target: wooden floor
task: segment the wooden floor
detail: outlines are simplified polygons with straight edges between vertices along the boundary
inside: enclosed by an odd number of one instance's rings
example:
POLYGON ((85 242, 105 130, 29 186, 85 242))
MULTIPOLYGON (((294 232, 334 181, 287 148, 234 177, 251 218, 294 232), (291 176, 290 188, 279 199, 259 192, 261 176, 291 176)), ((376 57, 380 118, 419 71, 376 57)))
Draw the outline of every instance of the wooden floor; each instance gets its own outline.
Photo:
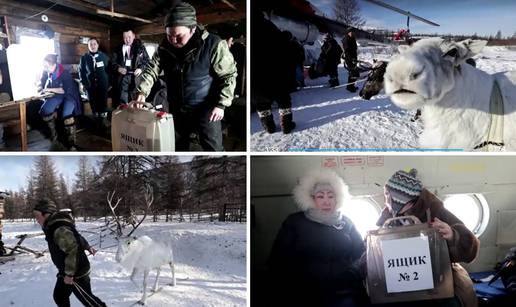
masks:
MULTIPOLYGON (((112 149, 111 141, 107 139, 94 135, 84 129, 78 131, 77 136, 77 146, 80 151, 111 151, 112 149)), ((38 151, 45 152, 55 150, 54 148, 51 149, 52 144, 39 130, 30 130, 28 133, 28 151, 38 151)), ((0 146, 0 150, 7 151, 20 151, 21 147, 19 135, 15 136, 11 136, 6 139, 3 148, 0 146)))
MULTIPOLYGON (((223 145, 225 151, 246 151, 245 105, 243 104, 238 107, 236 106, 231 108, 231 112, 227 112, 227 125, 223 125, 223 145)), ((94 122, 92 116, 84 116, 81 118, 80 129, 78 129, 76 142, 79 151, 84 151, 107 152, 112 151, 112 146, 111 139, 107 137, 102 137, 93 133, 94 129, 94 122)), ((29 129, 28 134, 28 151, 37 151, 41 152, 54 151, 59 151, 59 149, 54 148, 51 143, 39 130, 33 129, 29 129)), ((7 136, 3 145, 0 144, 0 151, 21 151, 20 135, 7 136)), ((190 146, 190 151, 202 151, 202 148, 197 141, 190 146)), ((62 148, 63 151, 67 149, 62 148)))

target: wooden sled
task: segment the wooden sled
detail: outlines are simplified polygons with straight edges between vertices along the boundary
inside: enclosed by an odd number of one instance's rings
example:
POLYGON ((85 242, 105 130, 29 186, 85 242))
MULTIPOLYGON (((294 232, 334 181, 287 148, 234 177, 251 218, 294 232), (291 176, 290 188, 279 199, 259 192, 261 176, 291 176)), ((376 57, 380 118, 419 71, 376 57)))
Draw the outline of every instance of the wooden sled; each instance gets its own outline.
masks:
POLYGON ((38 258, 43 256, 45 254, 42 252, 33 250, 24 246, 22 246, 22 244, 25 239, 40 236, 45 234, 43 233, 37 233, 33 234, 22 234, 15 237, 19 239, 17 243, 14 247, 11 247, 5 246, 5 248, 11 251, 7 256, 12 256, 14 257, 15 252, 20 254, 23 253, 28 253, 33 254, 38 258))

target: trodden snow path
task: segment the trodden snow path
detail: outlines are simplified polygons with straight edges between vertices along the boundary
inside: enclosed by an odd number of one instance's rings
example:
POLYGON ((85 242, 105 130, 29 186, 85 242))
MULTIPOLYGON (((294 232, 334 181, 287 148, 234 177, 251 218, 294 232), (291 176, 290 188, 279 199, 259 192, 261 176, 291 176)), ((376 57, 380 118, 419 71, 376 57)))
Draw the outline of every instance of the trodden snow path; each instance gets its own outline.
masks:
MULTIPOLYGON (((136 231, 135 235, 147 235, 153 238, 161 238, 172 237, 175 256, 177 285, 173 287, 167 284, 172 282, 170 269, 164 266, 161 273, 160 282, 161 290, 147 299, 146 306, 246 306, 247 298, 246 257, 246 224, 226 223, 154 223, 146 222, 136 231)), ((51 261, 50 256, 47 251, 44 257, 36 258, 31 255, 18 255, 15 260, 0 266, 0 306, 54 306, 52 295, 57 271, 51 261)), ((129 280, 130 273, 123 270, 115 260, 116 246, 106 249, 101 249, 94 257, 88 256, 93 270, 91 275, 93 292, 109 306, 128 306, 141 299, 141 293, 129 280)), ((11 247, 17 240, 15 236, 19 234, 41 232, 39 225, 28 222, 4 223, 4 242, 11 247)), ((98 232, 97 228, 102 223, 78 223, 78 228, 92 245, 98 241, 98 235, 84 231, 98 232)), ((27 239, 24 243, 27 247, 39 250, 47 250, 46 240, 42 237, 27 239)), ((152 287, 155 275, 155 270, 149 275, 148 288, 152 287)), ((72 306, 82 306, 72 294, 72 306)), ((141 274, 135 279, 140 286, 143 278, 141 274)), ((104 246, 114 245, 116 241, 105 241, 104 246)))
MULTIPOLYGON (((409 120, 414 116, 415 111, 406 111, 395 106, 383 92, 368 101, 364 100, 355 93, 348 92, 344 86, 334 89, 328 88, 328 77, 312 80, 306 79, 307 88, 292 93, 293 111, 293 116, 297 126, 292 134, 285 135, 280 131, 277 107, 273 104, 273 113, 278 126, 276 134, 268 134, 262 130, 258 116, 254 111, 251 115, 251 151, 301 151, 312 150, 331 151, 344 150, 405 149, 409 150, 418 148, 418 135, 422 132, 423 124, 421 120, 413 122, 409 120)), ((516 70, 516 47, 489 46, 485 48, 481 54, 475 58, 478 68, 492 74, 503 71, 516 70)), ((359 47, 359 59, 369 61, 374 57, 386 60, 386 56, 381 54, 369 47, 359 47)), ((341 85, 347 82, 347 72, 341 64, 339 68, 339 77, 341 85)), ((362 82, 359 87, 363 86, 362 82)))

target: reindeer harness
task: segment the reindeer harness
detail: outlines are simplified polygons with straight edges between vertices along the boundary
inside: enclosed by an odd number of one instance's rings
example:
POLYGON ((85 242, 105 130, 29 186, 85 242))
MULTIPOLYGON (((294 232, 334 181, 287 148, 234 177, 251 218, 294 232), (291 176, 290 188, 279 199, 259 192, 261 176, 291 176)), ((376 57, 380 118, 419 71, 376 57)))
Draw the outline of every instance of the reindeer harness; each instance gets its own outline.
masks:
POLYGON ((500 87, 497 81, 495 79, 493 86, 490 99, 490 108, 491 119, 488 132, 487 140, 479 144, 473 148, 474 150, 489 151, 498 151, 502 150, 505 145, 503 139, 504 110, 504 105, 503 98, 500 87))

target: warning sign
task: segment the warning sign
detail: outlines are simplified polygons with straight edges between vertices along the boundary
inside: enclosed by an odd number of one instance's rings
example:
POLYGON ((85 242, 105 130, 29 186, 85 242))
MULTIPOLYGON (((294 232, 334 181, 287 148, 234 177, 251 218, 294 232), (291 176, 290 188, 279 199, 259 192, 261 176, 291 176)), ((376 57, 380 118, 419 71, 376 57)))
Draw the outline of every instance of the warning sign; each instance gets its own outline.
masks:
POLYGON ((336 157, 323 157, 322 160, 322 167, 325 168, 334 168, 338 167, 338 158, 336 157))
POLYGON ((344 156, 346 157, 341 157, 340 163, 341 161, 341 166, 364 166, 366 162, 366 158, 363 156, 344 156))
POLYGON ((368 156, 367 159, 367 165, 370 167, 380 167, 384 166, 384 157, 382 156, 368 156))

